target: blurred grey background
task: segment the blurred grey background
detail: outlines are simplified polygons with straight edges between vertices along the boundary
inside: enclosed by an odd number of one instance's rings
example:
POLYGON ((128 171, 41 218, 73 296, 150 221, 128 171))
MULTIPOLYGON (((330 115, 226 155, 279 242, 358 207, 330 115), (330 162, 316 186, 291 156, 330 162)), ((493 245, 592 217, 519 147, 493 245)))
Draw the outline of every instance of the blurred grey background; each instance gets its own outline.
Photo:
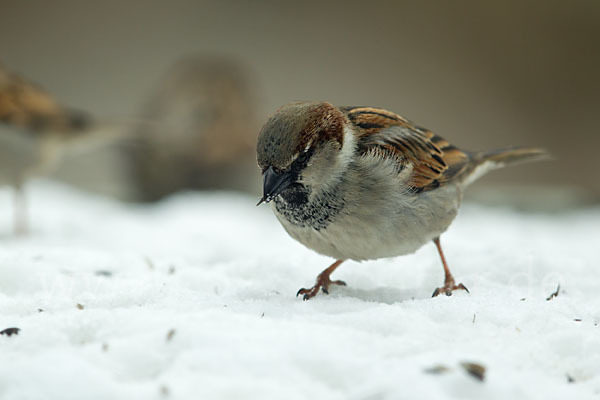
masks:
MULTIPOLYGON (((373 105, 390 109, 438 133, 459 147, 475 150, 514 145, 542 146, 550 150, 557 160, 511 168, 491 174, 474 187, 471 196, 493 199, 515 185, 536 202, 564 202, 574 206, 600 199, 600 183, 597 159, 600 137, 600 0, 491 1, 297 2, 267 1, 150 1, 144 0, 89 2, 83 1, 0 0, 0 63, 41 84, 64 103, 88 110, 102 118, 127 118, 141 115, 168 70, 182 58, 197 55, 224 57, 242 65, 252 89, 256 125, 249 123, 248 135, 252 141, 268 114, 284 103, 297 100, 326 100, 338 105, 373 105)), ((128 180, 122 168, 129 160, 99 151, 92 156, 68 159, 54 176, 127 199, 128 180), (98 174, 93 180, 86 172, 98 174)))

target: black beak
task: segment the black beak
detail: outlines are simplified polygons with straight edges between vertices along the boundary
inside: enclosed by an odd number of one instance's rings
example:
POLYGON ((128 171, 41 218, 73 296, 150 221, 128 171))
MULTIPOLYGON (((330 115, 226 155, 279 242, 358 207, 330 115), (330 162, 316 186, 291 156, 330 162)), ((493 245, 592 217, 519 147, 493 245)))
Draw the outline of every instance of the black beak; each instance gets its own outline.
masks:
POLYGON ((281 173, 275 172, 271 165, 263 174, 263 196, 257 204, 257 206, 264 202, 268 203, 269 202, 285 189, 292 184, 294 180, 291 172, 283 172, 281 173))

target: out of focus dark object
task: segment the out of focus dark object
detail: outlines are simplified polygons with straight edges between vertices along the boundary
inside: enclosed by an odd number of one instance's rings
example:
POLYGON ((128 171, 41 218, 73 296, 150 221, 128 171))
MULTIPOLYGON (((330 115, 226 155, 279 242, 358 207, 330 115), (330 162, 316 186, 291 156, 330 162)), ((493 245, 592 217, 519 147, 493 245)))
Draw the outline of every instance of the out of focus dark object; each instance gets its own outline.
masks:
MULTIPOLYGON (((459 365, 471 376, 476 379, 483 382, 485 379, 486 371, 486 367, 478 363, 472 362, 461 362, 459 365)), ((452 368, 446 366, 446 365, 441 364, 428 368, 423 371, 430 374, 439 375, 447 373, 452 371, 452 368)))
POLYGON ((430 374, 439 375, 447 373, 451 371, 451 368, 448 367, 442 364, 439 364, 432 367, 426 368, 423 372, 430 374))
POLYGON ((44 172, 57 161, 61 152, 65 146, 79 140, 87 134, 91 125, 91 119, 84 113, 63 107, 46 92, 34 84, 0 66, 0 185, 12 185, 15 189, 14 230, 16 234, 24 234, 28 228, 23 189, 24 184, 28 178, 44 172))
POLYGON ((485 380, 486 368, 482 365, 478 363, 470 362, 461 362, 461 364, 460 364, 467 373, 474 378, 480 381, 484 381, 485 380))
POLYGON ((550 301, 551 300, 559 295, 560 287, 560 283, 559 283, 556 290, 552 293, 546 298, 546 301, 550 301))
POLYGON ((159 84, 143 109, 141 119, 152 123, 140 125, 134 136, 138 142, 135 146, 126 147, 131 167, 133 184, 137 187, 137 200, 153 201, 183 189, 230 189, 255 192, 259 186, 259 177, 255 159, 254 148, 259 125, 256 115, 256 93, 248 71, 240 64, 230 59, 206 56, 198 56, 184 59, 171 68, 159 84))
POLYGON ((0 330, 0 335, 3 335, 10 336, 14 334, 14 335, 18 335, 20 331, 20 328, 12 327, 11 328, 7 328, 1 331, 0 330))

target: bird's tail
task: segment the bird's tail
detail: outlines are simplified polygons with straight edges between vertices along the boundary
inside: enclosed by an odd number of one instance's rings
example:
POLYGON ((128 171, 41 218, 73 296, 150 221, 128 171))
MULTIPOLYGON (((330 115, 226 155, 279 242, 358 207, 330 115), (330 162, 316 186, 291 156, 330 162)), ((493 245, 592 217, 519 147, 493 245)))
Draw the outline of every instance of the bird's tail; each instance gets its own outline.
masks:
POLYGON ((551 159, 550 155, 546 150, 538 148, 513 147, 483 152, 476 152, 470 153, 471 158, 468 169, 464 175, 463 181, 463 185, 467 186, 488 172, 497 169, 516 164, 551 159))

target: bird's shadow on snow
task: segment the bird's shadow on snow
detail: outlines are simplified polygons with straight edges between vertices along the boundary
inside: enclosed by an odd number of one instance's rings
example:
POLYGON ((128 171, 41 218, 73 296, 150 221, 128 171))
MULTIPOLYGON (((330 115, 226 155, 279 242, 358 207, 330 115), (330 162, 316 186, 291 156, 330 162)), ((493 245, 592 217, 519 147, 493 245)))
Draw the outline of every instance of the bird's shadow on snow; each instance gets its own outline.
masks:
POLYGON ((387 304, 391 304, 403 302, 409 300, 422 299, 426 299, 430 297, 425 294, 421 291, 417 289, 404 290, 392 287, 378 287, 370 289, 362 289, 345 287, 337 291, 336 297, 346 297, 355 298, 363 301, 372 302, 377 302, 387 304))

